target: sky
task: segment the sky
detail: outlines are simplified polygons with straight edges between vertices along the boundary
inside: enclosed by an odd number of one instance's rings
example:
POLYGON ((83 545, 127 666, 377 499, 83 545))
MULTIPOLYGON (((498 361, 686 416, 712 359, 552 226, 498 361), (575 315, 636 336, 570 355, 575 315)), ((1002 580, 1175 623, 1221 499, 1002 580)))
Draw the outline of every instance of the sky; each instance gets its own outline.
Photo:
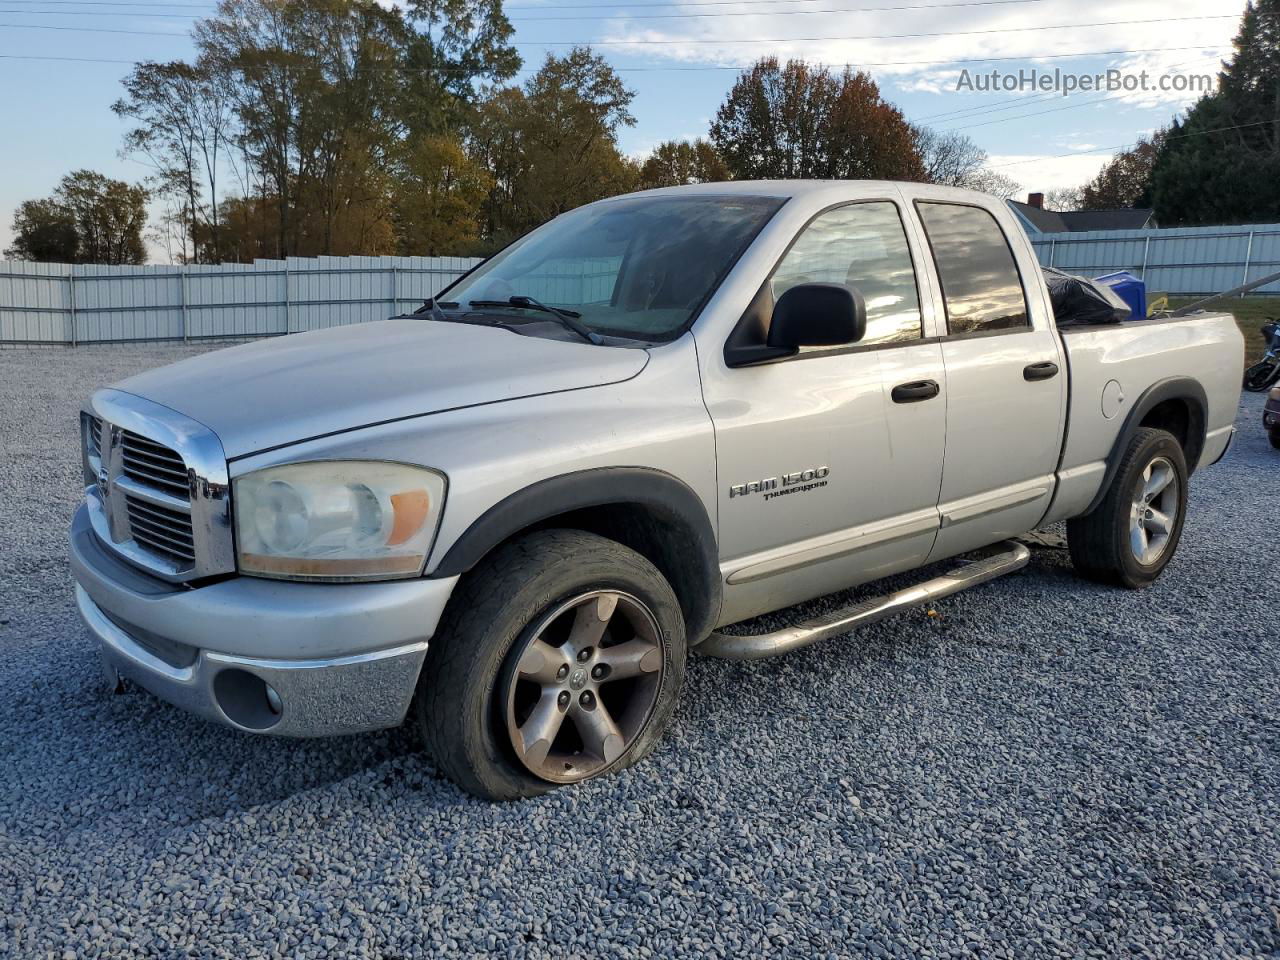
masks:
MULTIPOLYGON (((1111 154, 1158 128, 1200 96, 1198 91, 1154 88, 1160 75, 1214 75, 1231 47, 1245 0, 778 0, 635 0, 511 0, 506 7, 524 63, 518 82, 535 70, 545 55, 588 43, 609 60, 636 94, 631 108, 637 123, 620 134, 623 152, 639 157, 664 140, 703 136, 740 68, 763 56, 793 57, 841 68, 847 64, 872 73, 885 98, 899 107, 910 122, 966 133, 990 155, 990 165, 1017 181, 1025 192, 1077 186, 1094 176, 1111 154), (1071 92, 986 89, 980 77, 996 69, 1008 75, 1033 70, 1093 75, 1109 70, 1150 74, 1152 90, 1071 92)), ((0 251, 11 242, 11 213, 22 200, 47 196, 70 169, 89 168, 135 183, 150 173, 142 159, 120 154, 126 125, 109 110, 133 61, 183 58, 193 53, 187 33, 194 19, 214 12, 213 0, 0 0, 0 251)), ((165 260, 164 251, 152 246, 153 260, 165 260)))

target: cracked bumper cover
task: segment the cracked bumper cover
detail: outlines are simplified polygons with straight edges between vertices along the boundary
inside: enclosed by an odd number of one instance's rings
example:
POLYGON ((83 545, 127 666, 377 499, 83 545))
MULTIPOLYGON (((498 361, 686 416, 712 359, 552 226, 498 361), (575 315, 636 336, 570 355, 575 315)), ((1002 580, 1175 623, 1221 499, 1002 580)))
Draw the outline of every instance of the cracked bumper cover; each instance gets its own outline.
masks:
POLYGON ((407 712, 431 637, 457 578, 349 584, 314 584, 236 577, 194 588, 178 587, 141 573, 106 550, 92 531, 84 506, 72 522, 70 541, 77 602, 81 617, 99 642, 108 676, 123 675, 168 702, 236 729, 287 736, 322 736, 354 733, 399 725, 407 712), (242 699, 260 683, 269 685, 278 698, 277 710, 244 710, 242 699))

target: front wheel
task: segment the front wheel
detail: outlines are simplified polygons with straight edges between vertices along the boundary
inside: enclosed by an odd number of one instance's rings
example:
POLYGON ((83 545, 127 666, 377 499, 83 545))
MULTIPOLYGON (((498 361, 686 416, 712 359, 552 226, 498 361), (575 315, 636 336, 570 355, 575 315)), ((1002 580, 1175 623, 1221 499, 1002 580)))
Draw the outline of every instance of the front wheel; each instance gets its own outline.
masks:
POLYGON ((1269 439, 1272 446, 1277 449, 1280 449, 1280 426, 1270 428, 1269 435, 1269 439))
POLYGON ((1261 392, 1265 391, 1280 378, 1280 357, 1265 358, 1252 366, 1244 373, 1243 388, 1250 392, 1261 392))
POLYGON ((645 756, 658 741, 675 707, 682 682, 686 653, 683 617, 675 595, 659 571, 641 555, 614 541, 581 531, 549 529, 503 545, 460 582, 424 664, 415 711, 425 741, 446 774, 467 791, 490 800, 511 800, 620 770, 645 756))
POLYGON ((1102 503, 1088 515, 1067 521, 1068 548, 1076 571, 1087 578, 1130 588, 1146 587, 1157 578, 1174 555, 1181 535, 1187 507, 1188 474, 1184 453, 1176 438, 1166 431, 1142 427, 1133 435, 1102 503))

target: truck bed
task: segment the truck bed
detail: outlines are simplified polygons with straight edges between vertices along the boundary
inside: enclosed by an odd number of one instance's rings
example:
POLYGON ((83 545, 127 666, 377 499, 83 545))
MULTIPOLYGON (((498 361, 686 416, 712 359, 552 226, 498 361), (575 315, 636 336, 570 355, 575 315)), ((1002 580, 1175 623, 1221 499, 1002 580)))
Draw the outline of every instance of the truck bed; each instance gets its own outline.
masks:
MULTIPOLYGON (((1057 491, 1047 522, 1062 520, 1088 511, 1099 494, 1117 437, 1129 418, 1167 384, 1183 379, 1194 381, 1204 391, 1204 443, 1189 468, 1193 471, 1217 460, 1226 449, 1234 422, 1243 362, 1243 340, 1233 316, 1227 313, 1196 313, 1188 316, 1065 328, 1060 331, 1069 370, 1068 414, 1057 491)), ((1159 415, 1178 415, 1165 409, 1159 415)))

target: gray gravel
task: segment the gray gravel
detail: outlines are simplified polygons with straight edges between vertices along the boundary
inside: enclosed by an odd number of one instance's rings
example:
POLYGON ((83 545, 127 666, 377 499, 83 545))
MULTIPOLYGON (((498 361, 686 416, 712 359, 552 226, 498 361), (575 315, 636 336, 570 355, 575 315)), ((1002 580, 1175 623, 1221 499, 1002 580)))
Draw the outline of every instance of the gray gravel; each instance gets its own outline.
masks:
POLYGON ((1260 430, 1260 398, 1244 398, 1239 439, 1228 459, 1195 479, 1189 524, 1176 561, 1154 588, 1135 594, 1075 581, 1061 551, 1039 551, 1027 571, 938 603, 936 619, 918 611, 783 659, 750 664, 695 660, 672 731, 650 760, 620 776, 511 806, 481 804, 443 781, 406 731, 302 743, 241 735, 199 721, 140 692, 113 697, 101 686, 95 650, 75 617, 62 533, 79 496, 75 422, 78 398, 92 386, 195 351, 177 347, 0 351, 0 956, 373 957, 381 960, 436 955, 738 957, 771 953, 799 956, 1280 956, 1280 640, 1275 612, 1280 573, 1275 487, 1280 461, 1260 430))

